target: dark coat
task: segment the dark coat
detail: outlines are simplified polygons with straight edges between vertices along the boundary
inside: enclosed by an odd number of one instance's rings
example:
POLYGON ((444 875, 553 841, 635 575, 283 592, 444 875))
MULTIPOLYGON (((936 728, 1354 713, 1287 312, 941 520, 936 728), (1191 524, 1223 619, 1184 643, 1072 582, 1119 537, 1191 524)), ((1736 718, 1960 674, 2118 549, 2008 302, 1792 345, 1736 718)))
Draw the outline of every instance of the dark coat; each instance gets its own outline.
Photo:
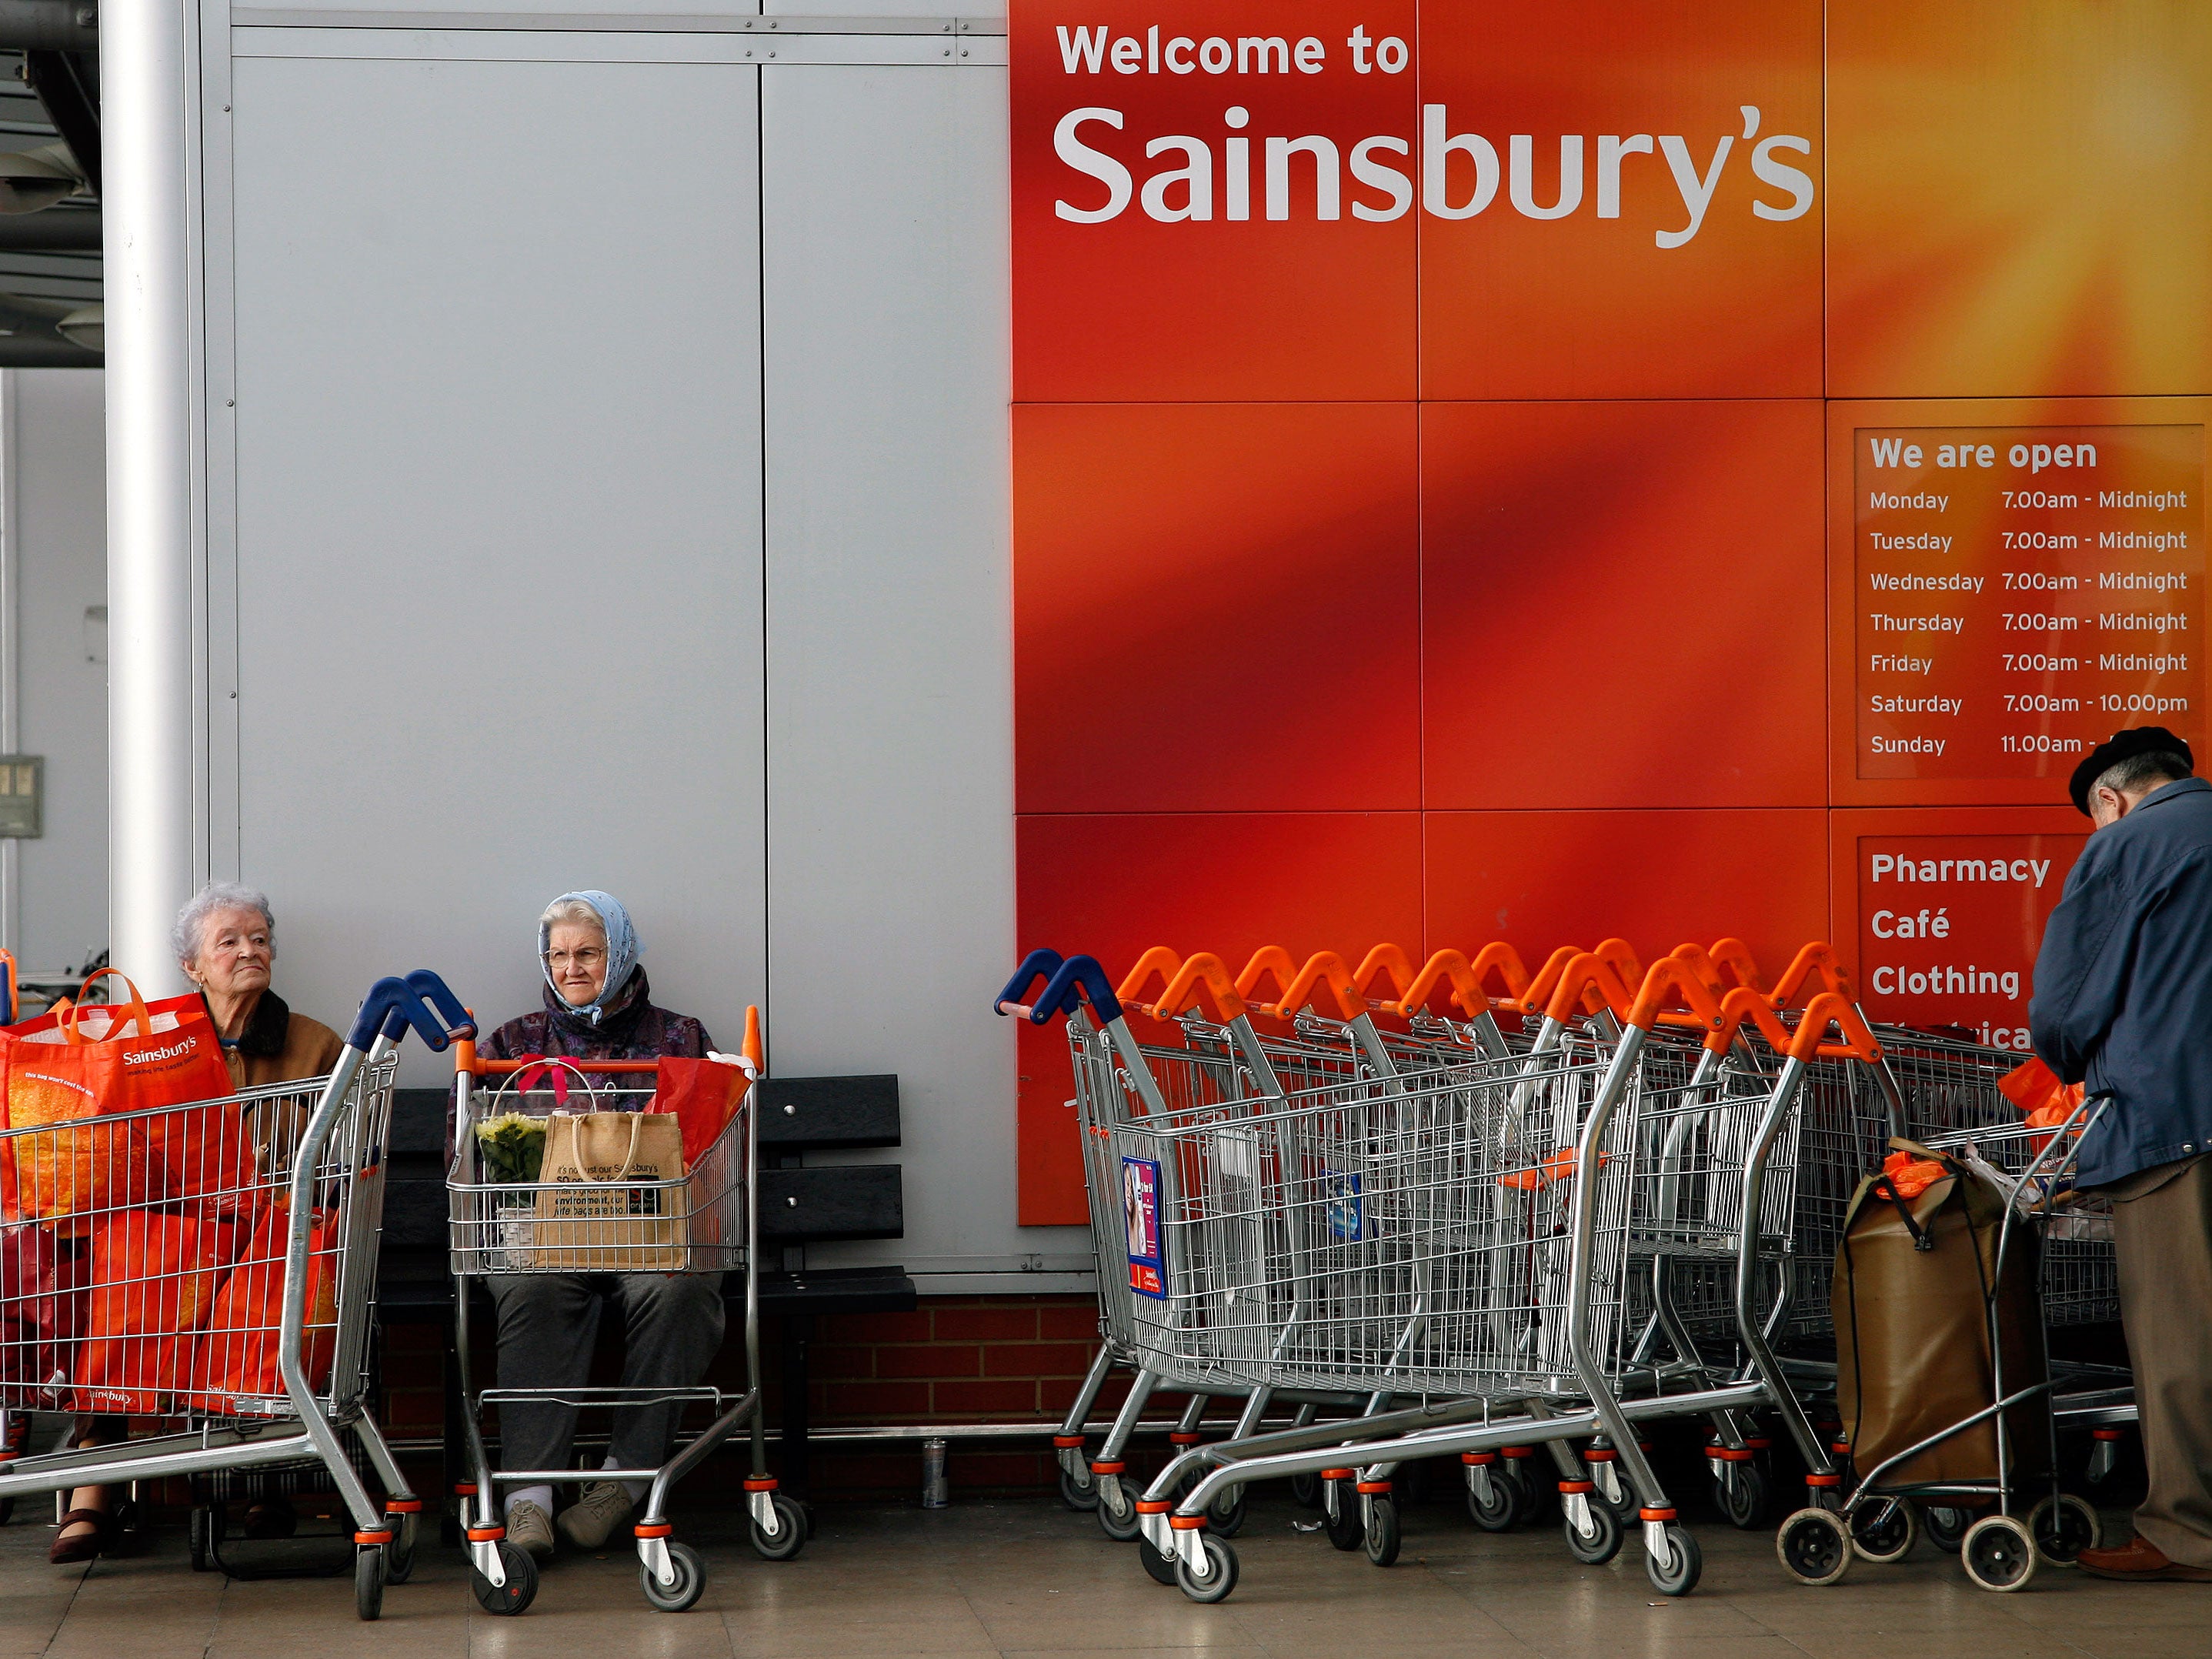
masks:
POLYGON ((488 1059, 511 1060, 530 1055, 563 1056, 581 1062, 595 1060, 645 1060, 665 1056, 704 1057, 714 1045, 700 1020, 653 1006, 646 971, 640 964, 595 1024, 578 1016, 547 986, 541 986, 544 1010, 507 1021, 481 1042, 479 1052, 488 1059))
POLYGON ((334 1030, 309 1017, 293 1012, 273 990, 264 990, 258 1000, 238 1041, 222 1044, 222 1056, 235 1087, 240 1089, 327 1075, 335 1066, 343 1042, 334 1030))
POLYGON ((2102 1120, 2084 1139, 2076 1179, 2085 1187, 2109 1183, 2142 1170, 2212 1151, 2212 781, 2191 778, 2154 791, 2119 822, 2094 833, 2066 880, 2061 902, 2051 917, 2035 969, 2030 1026, 2035 1052, 2063 1079, 2113 1093, 2102 1120))

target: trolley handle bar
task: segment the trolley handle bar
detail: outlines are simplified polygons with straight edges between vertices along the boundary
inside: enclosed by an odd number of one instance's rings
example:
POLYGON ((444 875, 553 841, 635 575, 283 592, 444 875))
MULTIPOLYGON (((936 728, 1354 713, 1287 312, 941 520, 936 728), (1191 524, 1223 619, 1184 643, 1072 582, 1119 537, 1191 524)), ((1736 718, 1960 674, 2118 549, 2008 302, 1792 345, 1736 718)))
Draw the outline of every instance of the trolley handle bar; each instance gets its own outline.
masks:
POLYGON ((1844 994, 1826 990, 1811 1000, 1790 1043, 1788 1052, 1791 1058, 1807 1061, 1814 1057, 1827 1059, 1856 1059, 1869 1064, 1881 1060, 1882 1049, 1855 1005, 1844 994), (1840 1030, 1842 1041, 1832 1044, 1824 1041, 1832 1024, 1840 1030))
POLYGON ((1054 952, 1040 950, 1031 953, 994 1003, 994 1012, 1000 1015, 1015 1015, 1042 1026, 1055 1014, 1073 1014, 1086 998, 1103 1024, 1121 1019, 1123 1008, 1102 967, 1091 956, 1079 955, 1060 958, 1054 952), (1019 1000, 1039 976, 1047 976, 1046 987, 1032 1004, 1019 1000), (1056 964, 1048 971, 1042 964, 1049 957, 1056 964))
POLYGON ((548 1067, 562 1061, 580 1072, 598 1073, 647 1074, 658 1073, 659 1060, 590 1060, 562 1055, 532 1055, 507 1060, 478 1056, 468 1069, 477 1073, 493 1076, 511 1075, 530 1068, 548 1067))
POLYGON ((362 1004, 347 1039, 347 1046, 358 1053, 367 1054, 380 1034, 397 1044, 411 1025, 432 1051, 443 1051, 450 1042, 473 1036, 474 1028, 465 1011, 438 975, 427 969, 419 969, 404 979, 390 975, 375 981, 362 1004), (425 999, 440 1011, 434 1014, 425 999), (441 1023, 440 1014, 449 1023, 441 1023))
POLYGON ((1814 940, 1802 947, 1770 994, 1773 1006, 1778 1010, 1786 1007, 1809 980, 1817 977, 1823 991, 1833 993, 1856 1003, 1856 996, 1849 975, 1828 943, 1814 940))

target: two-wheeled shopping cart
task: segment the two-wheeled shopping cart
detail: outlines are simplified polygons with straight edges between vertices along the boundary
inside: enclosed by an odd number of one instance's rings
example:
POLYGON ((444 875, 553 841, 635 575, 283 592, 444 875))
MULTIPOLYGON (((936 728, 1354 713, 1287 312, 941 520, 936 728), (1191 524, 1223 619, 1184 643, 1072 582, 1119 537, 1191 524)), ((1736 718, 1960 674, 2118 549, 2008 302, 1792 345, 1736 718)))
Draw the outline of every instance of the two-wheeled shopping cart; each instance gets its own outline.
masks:
MULTIPOLYGON (((507 1538, 498 1487, 592 1480, 648 1481, 644 1515, 633 1525, 643 1595, 654 1608, 678 1613, 694 1606, 706 1588, 706 1565, 696 1550, 675 1540, 668 1510, 670 1491, 742 1429, 750 1433, 750 1473, 744 1480, 752 1546, 764 1559, 790 1559, 805 1545, 805 1514, 768 1471, 759 1361, 757 1228, 757 1088, 749 1088, 710 1143, 674 1178, 544 1181, 487 1167, 485 1130, 499 1139, 500 1124, 543 1140, 575 1091, 591 1112, 645 1113, 653 1106, 658 1061, 495 1060, 478 1055, 472 1042, 458 1046, 454 1157, 447 1181, 462 1418, 471 1479, 459 1487, 475 1596, 486 1611, 511 1616, 527 1610, 538 1589, 536 1563, 507 1538), (733 1395, 708 1382, 689 1386, 476 1387, 471 1378, 471 1281, 520 1274, 611 1274, 639 1273, 707 1274, 720 1286, 726 1272, 744 1273, 744 1391, 733 1395), (494 1469, 480 1428, 483 1408, 520 1403, 602 1410, 702 1407, 713 1420, 657 1468, 597 1469, 494 1469)), ((750 1060, 731 1059, 757 1082, 750 1060)))
POLYGON ((164 1418, 174 1424, 151 1436, 0 1462, 0 1497, 316 1462, 326 1471, 351 1517, 357 1613, 378 1618, 386 1587, 412 1572, 421 1503, 407 1485, 370 1412, 368 1364, 396 1049, 410 1024, 434 1050, 473 1034, 464 1009, 434 974, 421 971, 372 986, 329 1077, 246 1090, 228 1097, 0 1131, 9 1226, 0 1238, 0 1399, 9 1412, 58 1411, 164 1418), (387 1494, 380 1510, 347 1454, 347 1435, 363 1450, 387 1494))
MULTIPOLYGON (((2109 1247, 2110 1206, 2075 1193, 2071 1177, 2081 1140, 2109 1106, 2109 1096, 2089 1096, 2055 1127, 2000 1122, 1928 1134, 1918 1147, 1936 1155, 1951 1180, 1984 1183, 2002 1205, 1995 1224, 1969 1223, 1963 1244, 1975 1262, 1983 1298, 1978 1353, 1956 1356, 1956 1374, 1986 1373, 1987 1402, 1865 1468, 1840 1509, 1803 1510, 1784 1522, 1776 1543, 1784 1568, 1800 1583, 1823 1586, 1840 1582, 1855 1558, 1882 1563, 1903 1559, 1924 1529, 1959 1553, 1968 1577, 1985 1590, 2015 1591, 2032 1580, 2039 1560, 2063 1564, 2100 1541, 2100 1522, 2094 1506, 2060 1487, 2056 1453, 2056 1376, 2047 1366, 2047 1331, 2053 1299, 2064 1310, 2081 1276, 2067 1254, 2109 1247), (2024 1311, 2014 1290, 2015 1257, 2035 1252, 2034 1305, 2024 1311), (1964 1461, 1984 1468, 1965 1474, 1943 1468, 1941 1450, 1970 1435, 1987 1435, 1964 1461), (2055 1262, 2062 1277, 2055 1293, 2048 1274, 2055 1262)), ((1933 1248, 1934 1234, 1914 1219, 1909 1200, 1892 1183, 1887 1191, 1919 1249, 1933 1248)))

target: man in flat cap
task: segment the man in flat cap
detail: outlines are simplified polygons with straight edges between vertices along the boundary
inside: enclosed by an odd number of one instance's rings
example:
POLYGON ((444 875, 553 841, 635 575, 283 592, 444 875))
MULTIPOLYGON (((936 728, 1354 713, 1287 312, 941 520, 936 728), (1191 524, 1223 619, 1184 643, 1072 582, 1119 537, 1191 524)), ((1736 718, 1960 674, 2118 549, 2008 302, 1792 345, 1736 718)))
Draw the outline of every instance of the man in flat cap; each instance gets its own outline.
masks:
POLYGON ((2124 730, 2091 753, 2072 775, 2071 798, 2095 826, 2049 921, 2035 970, 2030 1021, 2034 1049, 2061 1079, 2113 1097, 2081 1146, 2077 1181, 2112 1198, 2120 1293, 2150 1481, 2130 1540, 2123 1547, 2081 1552, 2081 1565, 2095 1575, 2116 1579, 2212 1581, 2212 782, 2195 778, 2190 746, 2162 726, 2124 730))

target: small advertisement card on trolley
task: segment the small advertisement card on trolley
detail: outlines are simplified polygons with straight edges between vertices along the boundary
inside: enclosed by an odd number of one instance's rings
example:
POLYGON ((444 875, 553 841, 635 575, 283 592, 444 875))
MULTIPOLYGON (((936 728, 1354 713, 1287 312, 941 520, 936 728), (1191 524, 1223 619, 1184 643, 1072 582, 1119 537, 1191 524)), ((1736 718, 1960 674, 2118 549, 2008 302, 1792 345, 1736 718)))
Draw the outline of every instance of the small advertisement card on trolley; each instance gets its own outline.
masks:
POLYGON ((1124 1209, 1130 1288, 1136 1293, 1158 1299, 1165 1299, 1164 1252, 1159 1215, 1160 1166, 1158 1161, 1123 1157, 1124 1209))

